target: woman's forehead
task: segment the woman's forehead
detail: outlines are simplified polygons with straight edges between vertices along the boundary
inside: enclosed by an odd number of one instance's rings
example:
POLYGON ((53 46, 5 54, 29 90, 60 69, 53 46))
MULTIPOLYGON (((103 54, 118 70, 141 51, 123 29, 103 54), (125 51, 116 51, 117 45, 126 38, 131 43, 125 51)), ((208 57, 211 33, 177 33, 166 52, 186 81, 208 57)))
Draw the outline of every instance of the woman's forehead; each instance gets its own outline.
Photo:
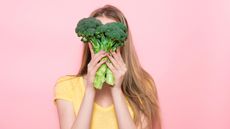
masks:
POLYGON ((99 20, 104 24, 114 22, 116 22, 116 20, 112 18, 110 18, 103 16, 99 16, 95 18, 99 20))

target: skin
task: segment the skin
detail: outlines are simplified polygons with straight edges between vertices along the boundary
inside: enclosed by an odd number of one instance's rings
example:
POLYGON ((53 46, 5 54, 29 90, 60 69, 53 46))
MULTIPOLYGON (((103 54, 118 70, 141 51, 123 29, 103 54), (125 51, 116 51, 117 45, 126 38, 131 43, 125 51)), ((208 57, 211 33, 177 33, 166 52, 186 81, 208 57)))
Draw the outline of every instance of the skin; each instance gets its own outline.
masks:
MULTIPOLYGON (((77 116, 75 115, 73 107, 71 103, 67 101, 60 99, 57 100, 57 107, 59 115, 59 118, 61 129, 89 129, 90 125, 93 108, 93 104, 94 102, 103 107, 107 107, 113 104, 115 109, 118 122, 119 129, 141 129, 140 127, 136 127, 132 119, 125 101, 125 97, 121 89, 121 85, 125 75, 127 68, 121 56, 119 47, 116 52, 111 52, 112 56, 105 52, 101 51, 95 54, 93 52, 91 44, 88 45, 90 49, 92 58, 88 65, 88 74, 83 76, 85 85, 85 94, 82 102, 77 116), (98 90, 93 87, 93 82, 95 74, 97 70, 103 63, 106 63, 113 73, 115 78, 115 83, 113 87, 109 86, 105 82, 102 89, 98 90), (110 59, 112 63, 108 63, 104 61, 100 62, 98 61, 106 56, 110 59)), ((96 17, 104 24, 110 22, 115 22, 115 20, 105 17, 96 17)), ((146 123, 144 120, 143 122, 144 126, 146 123)), ((143 114, 142 116, 141 118, 144 118, 143 114)), ((158 128, 153 128, 156 129, 158 128)))

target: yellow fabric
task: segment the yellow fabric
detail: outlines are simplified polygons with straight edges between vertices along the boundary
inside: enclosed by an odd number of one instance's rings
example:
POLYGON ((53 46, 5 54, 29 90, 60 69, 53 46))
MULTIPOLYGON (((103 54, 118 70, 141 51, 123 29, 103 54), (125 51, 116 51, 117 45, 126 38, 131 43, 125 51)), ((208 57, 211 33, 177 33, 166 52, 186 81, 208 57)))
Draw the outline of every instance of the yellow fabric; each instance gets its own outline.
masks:
MULTIPOLYGON (((54 97, 53 101, 56 106, 55 100, 58 99, 63 99, 68 101, 71 102, 74 108, 74 109, 76 116, 79 110, 80 106, 80 105, 83 99, 85 90, 84 81, 82 76, 78 77, 74 76, 67 75, 60 77, 57 81, 54 90, 54 97)), ((115 112, 115 108, 114 105, 107 107, 106 108, 102 107, 96 103, 94 102, 93 112, 92 114, 91 129, 118 129, 118 125, 115 112)), ((129 111, 132 118, 133 120, 134 116, 132 109, 129 104, 127 98, 126 101, 129 111)))

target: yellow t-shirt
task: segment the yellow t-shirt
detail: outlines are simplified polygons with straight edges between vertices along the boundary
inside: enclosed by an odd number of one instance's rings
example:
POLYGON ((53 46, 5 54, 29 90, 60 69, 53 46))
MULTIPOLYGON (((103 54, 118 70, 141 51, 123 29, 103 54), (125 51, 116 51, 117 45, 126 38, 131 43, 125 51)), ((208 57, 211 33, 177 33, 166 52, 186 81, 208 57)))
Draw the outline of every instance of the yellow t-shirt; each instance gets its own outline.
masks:
MULTIPOLYGON (((54 97, 53 101, 56 106, 55 100, 58 99, 63 99, 68 101, 72 103, 76 115, 77 115, 82 101, 84 96, 85 88, 84 83, 83 76, 78 77, 74 76, 66 75, 65 76, 61 76, 57 81, 54 90, 54 97)), ((118 129, 118 126, 114 104, 108 107, 102 107, 96 103, 94 101, 94 105, 92 114, 91 129, 118 129)), ((133 120, 134 116, 133 111, 126 97, 126 101, 128 109, 133 120)))

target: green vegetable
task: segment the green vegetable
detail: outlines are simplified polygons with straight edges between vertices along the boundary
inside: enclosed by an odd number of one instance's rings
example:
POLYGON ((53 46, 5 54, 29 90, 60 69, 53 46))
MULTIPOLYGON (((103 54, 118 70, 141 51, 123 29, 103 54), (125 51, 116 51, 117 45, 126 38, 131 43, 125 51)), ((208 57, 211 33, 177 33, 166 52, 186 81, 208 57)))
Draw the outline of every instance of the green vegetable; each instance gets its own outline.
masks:
MULTIPOLYGON (((82 41, 85 43, 92 43, 94 53, 98 53, 101 49, 107 52, 110 52, 110 50, 115 51, 118 47, 123 46, 128 35, 127 34, 127 28, 123 23, 119 22, 114 22, 103 24, 102 25, 101 21, 93 17, 87 17, 89 18, 84 18, 79 21, 75 29, 75 32, 79 38, 80 36, 82 41)), ((102 64, 98 69, 95 76, 94 83, 95 88, 100 89, 102 88, 104 82, 105 82, 111 85, 114 85, 114 77, 112 72, 106 64, 102 64)), ((100 60, 107 60, 111 62, 107 57, 105 57, 100 60)))

